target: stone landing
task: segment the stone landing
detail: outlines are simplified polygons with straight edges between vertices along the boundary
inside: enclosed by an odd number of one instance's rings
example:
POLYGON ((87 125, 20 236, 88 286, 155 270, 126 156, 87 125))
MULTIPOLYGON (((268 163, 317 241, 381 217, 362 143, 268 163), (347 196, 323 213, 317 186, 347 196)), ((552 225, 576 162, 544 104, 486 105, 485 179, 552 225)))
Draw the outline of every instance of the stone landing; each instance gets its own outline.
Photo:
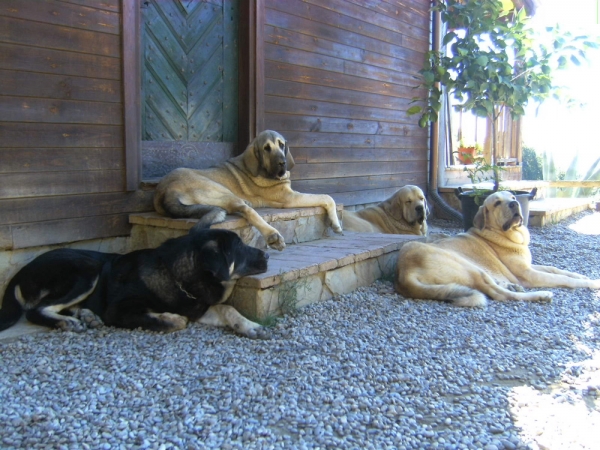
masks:
POLYGON ((282 314, 311 303, 328 299, 336 295, 348 293, 362 286, 368 286, 381 277, 392 277, 396 268, 398 250, 405 243, 412 240, 425 240, 418 236, 344 232, 343 236, 336 235, 314 241, 291 245, 282 252, 270 251, 269 268, 266 273, 239 279, 228 303, 233 305, 245 316, 255 319, 262 319, 269 316, 282 314))
POLYGON ((587 198, 543 198, 545 199, 534 200, 529 203, 529 226, 540 227, 557 223, 566 218, 572 215, 588 209, 592 207, 591 199, 587 198))
MULTIPOLYGON (((256 209, 263 219, 280 232, 284 238, 287 245, 317 240, 334 233, 327 224, 328 222, 325 209, 321 207, 311 207, 309 208, 279 209, 261 208, 256 209)), ((129 220, 132 225, 131 240, 131 251, 140 249, 157 247, 167 239, 184 235, 197 223, 197 219, 175 219, 162 216, 153 212, 134 214, 130 215, 129 220)), ((264 239, 256 229, 248 224, 246 220, 236 215, 228 215, 225 221, 214 225, 210 228, 227 229, 236 232, 246 244, 257 248, 266 249, 266 245, 264 239)), ((338 216, 342 221, 343 205, 337 205, 338 216)))

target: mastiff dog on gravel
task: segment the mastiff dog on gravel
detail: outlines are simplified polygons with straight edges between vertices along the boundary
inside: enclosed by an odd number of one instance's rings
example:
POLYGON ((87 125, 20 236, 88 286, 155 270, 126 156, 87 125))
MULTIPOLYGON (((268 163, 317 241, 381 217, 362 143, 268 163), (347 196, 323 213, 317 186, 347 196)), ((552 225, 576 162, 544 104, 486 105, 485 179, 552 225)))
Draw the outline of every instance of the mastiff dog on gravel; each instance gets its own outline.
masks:
POLYGON ((522 225, 523 219, 519 203, 510 192, 500 191, 489 196, 476 214, 473 227, 466 232, 431 243, 413 242, 406 243, 399 252, 395 290, 407 298, 443 300, 459 306, 485 306, 487 297, 496 300, 550 301, 553 293, 546 291, 524 292, 524 288, 550 288, 555 287, 600 289, 600 280, 592 280, 584 276, 550 266, 534 265, 529 247, 530 236, 526 227, 522 225))
POLYGON ((83 331, 103 324, 130 329, 140 328, 153 331, 170 332, 184 329, 189 321, 228 327, 249 338, 264 338, 266 334, 262 326, 245 318, 231 306, 222 304, 230 295, 237 279, 244 276, 262 273, 267 270, 268 254, 258 249, 245 245, 235 233, 227 230, 208 229, 206 224, 200 223, 192 228, 188 235, 168 240, 156 249, 139 250, 122 255, 83 250, 59 249, 42 254, 21 269, 8 284, 0 310, 0 331, 13 325, 21 316, 24 310, 28 320, 37 324, 72 331, 83 331))
POLYGON ((398 234, 427 235, 427 226, 426 217, 428 213, 427 203, 423 192, 418 186, 406 185, 400 189, 388 199, 375 206, 369 207, 355 212, 344 211, 343 221, 344 229, 352 231, 392 234, 398 234))
POLYGON ((241 155, 233 158, 213 168, 198 170, 183 168, 176 169, 165 176, 158 184, 154 198, 154 205, 157 213, 177 218, 203 218, 213 223, 223 221, 226 214, 240 214, 252 225, 257 228, 269 246, 278 250, 285 248, 285 241, 279 232, 265 221, 253 208, 269 207, 274 208, 292 208, 321 206, 325 209, 334 232, 341 234, 342 230, 337 216, 335 202, 329 195, 305 194, 292 190, 289 171, 295 164, 287 142, 283 136, 274 131, 266 130, 259 134, 241 155))

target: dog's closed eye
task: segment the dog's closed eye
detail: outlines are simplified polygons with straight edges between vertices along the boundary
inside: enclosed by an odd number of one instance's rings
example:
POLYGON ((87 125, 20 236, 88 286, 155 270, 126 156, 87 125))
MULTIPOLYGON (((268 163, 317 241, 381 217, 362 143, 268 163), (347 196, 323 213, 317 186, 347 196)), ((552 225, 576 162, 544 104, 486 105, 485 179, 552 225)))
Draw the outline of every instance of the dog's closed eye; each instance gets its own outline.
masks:
POLYGON ((269 152, 271 151, 271 147, 270 144, 268 144, 264 147, 265 151, 269 152))

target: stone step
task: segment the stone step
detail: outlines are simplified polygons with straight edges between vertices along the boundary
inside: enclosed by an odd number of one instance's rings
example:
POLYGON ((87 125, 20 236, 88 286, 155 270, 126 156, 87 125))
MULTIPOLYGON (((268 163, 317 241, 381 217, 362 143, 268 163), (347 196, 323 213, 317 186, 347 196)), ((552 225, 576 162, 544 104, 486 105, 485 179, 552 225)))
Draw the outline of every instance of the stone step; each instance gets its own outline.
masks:
MULTIPOLYGON (((261 208, 256 209, 263 219, 280 232, 288 245, 317 240, 334 233, 329 226, 325 209, 321 207, 283 209, 261 208)), ((197 223, 197 219, 175 219, 162 216, 156 212, 131 214, 128 221, 133 225, 131 235, 131 250, 156 247, 167 239, 184 235, 197 223)), ((258 231, 243 218, 236 215, 228 215, 225 221, 214 225, 210 228, 228 229, 236 232, 246 244, 262 249, 266 249, 265 241, 258 231)), ((342 220, 343 205, 339 204, 337 208, 338 217, 342 220)))
POLYGON ((334 235, 315 241, 305 242, 290 246, 281 252, 270 251, 269 268, 266 273, 242 278, 237 283, 229 302, 245 316, 255 319, 261 319, 287 312, 314 302, 326 300, 336 295, 348 293, 360 287, 369 285, 379 278, 393 277, 395 270, 398 251, 404 243, 414 240, 425 240, 421 236, 368 233, 358 233, 345 231, 343 235, 334 235))
POLYGON ((593 207, 591 198, 544 198, 529 202, 529 227, 534 226, 544 226, 556 223, 572 215, 593 207))

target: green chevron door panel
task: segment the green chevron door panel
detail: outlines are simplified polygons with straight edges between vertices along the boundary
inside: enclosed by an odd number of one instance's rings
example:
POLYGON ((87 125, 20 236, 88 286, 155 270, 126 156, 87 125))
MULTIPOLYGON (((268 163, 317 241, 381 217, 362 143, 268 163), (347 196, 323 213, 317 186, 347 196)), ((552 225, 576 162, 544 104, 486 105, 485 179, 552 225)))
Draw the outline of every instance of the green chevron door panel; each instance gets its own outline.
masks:
POLYGON ((198 167, 228 157, 237 141, 238 117, 238 0, 149 0, 141 2, 142 16, 142 128, 143 177, 159 176, 178 166, 198 167))

